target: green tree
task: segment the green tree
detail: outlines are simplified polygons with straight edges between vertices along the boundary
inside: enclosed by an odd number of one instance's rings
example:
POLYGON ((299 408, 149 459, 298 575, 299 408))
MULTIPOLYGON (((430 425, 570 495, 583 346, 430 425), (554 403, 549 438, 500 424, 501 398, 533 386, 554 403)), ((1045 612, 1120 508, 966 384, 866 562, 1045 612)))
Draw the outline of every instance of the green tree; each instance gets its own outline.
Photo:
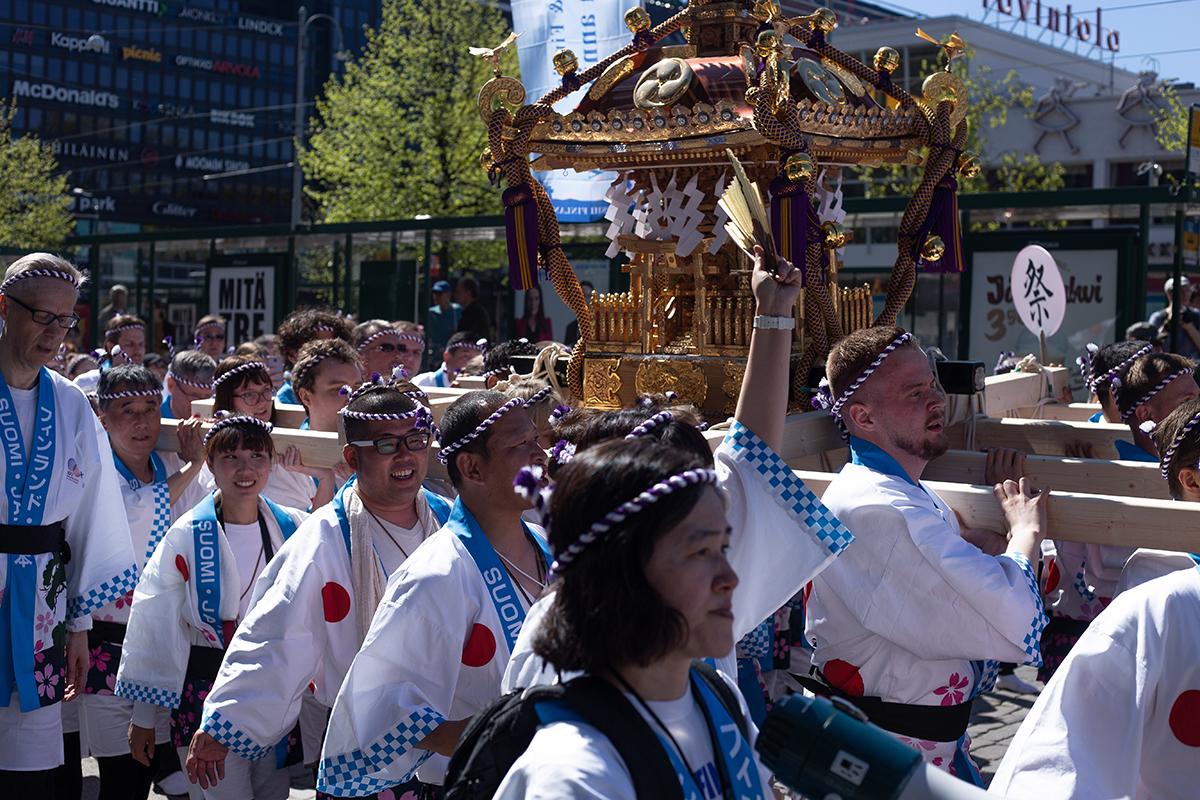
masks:
POLYGON ((75 226, 68 210, 70 202, 67 177, 61 173, 55 156, 49 147, 32 135, 13 137, 12 122, 17 110, 15 103, 0 102, 0 246, 27 249, 51 249, 59 247, 75 226))
MULTIPOLYGON (((493 6, 470 0, 384 0, 380 28, 368 31, 365 53, 326 85, 301 163, 310 182, 304 191, 320 205, 319 217, 328 222, 410 218, 420 214, 451 216, 499 212, 499 192, 490 186, 478 163, 486 142, 486 133, 475 106, 479 89, 492 73, 488 64, 468 53, 468 46, 496 46, 509 31, 502 15, 493 6)), ((515 49, 505 52, 506 74, 515 73, 515 49)))
POLYGON ((1189 109, 1184 105, 1175 86, 1170 83, 1163 83, 1160 92, 1160 104, 1150 106, 1150 113, 1156 125, 1155 137, 1158 144, 1166 151, 1173 154, 1183 152, 1188 130, 1189 109))
MULTIPOLYGON (((968 133, 966 151, 984 156, 991 165, 974 178, 958 177, 961 192, 1058 190, 1064 186, 1064 168, 1057 162, 1043 163, 1035 153, 1006 152, 996 155, 990 154, 988 132, 1007 123, 1008 113, 1027 112, 1035 106, 1033 88, 1020 82, 1017 71, 1010 71, 1002 77, 996 77, 990 67, 981 64, 971 70, 968 57, 953 61, 952 70, 965 83, 969 100, 967 115, 968 133)), ((890 164, 862 173, 867 196, 911 195, 921 180, 923 167, 906 164, 890 164)), ((935 68, 926 62, 922 62, 920 74, 931 74, 935 68)), ((920 152, 922 164, 927 156, 927 148, 920 152)))

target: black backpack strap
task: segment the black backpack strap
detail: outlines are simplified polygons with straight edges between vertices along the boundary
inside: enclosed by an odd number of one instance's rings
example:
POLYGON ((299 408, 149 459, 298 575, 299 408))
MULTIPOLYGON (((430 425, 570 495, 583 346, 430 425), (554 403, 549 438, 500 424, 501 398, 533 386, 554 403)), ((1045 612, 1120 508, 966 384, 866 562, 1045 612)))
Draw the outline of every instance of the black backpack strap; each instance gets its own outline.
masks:
POLYGON ((749 742, 748 726, 736 691, 721 677, 715 668, 705 661, 697 660, 692 663, 692 668, 721 702, 730 716, 736 723, 742 736, 749 742))
POLYGON ((646 800, 682 800, 682 789, 661 742, 641 715, 616 687, 603 679, 588 675, 576 678, 565 685, 562 700, 587 723, 594 727, 612 743, 630 773, 637 797, 646 800))

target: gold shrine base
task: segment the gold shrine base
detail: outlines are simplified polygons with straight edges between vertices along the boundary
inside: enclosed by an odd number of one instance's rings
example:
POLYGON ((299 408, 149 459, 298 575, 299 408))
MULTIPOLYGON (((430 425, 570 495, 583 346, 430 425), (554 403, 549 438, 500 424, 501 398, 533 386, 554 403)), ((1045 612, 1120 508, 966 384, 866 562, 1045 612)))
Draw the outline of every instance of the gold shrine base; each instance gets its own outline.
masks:
MULTIPOLYGON (((600 409, 632 408, 640 396, 675 393, 679 402, 694 405, 710 420, 724 419, 734 414, 746 366, 745 357, 705 356, 664 356, 616 353, 588 353, 585 359, 583 385, 585 406, 600 409)), ((788 382, 800 358, 800 354, 792 354, 788 382)))

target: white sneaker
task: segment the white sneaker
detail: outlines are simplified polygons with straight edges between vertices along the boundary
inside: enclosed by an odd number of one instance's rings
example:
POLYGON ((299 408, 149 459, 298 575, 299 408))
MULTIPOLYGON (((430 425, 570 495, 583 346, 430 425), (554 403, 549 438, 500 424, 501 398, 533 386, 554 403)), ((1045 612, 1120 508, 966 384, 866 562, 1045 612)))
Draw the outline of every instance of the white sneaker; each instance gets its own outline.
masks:
POLYGON ((174 796, 184 796, 188 795, 188 781, 183 771, 176 771, 159 781, 157 785, 158 791, 162 794, 174 796))
POLYGON ((996 682, 996 688, 1017 694, 1039 694, 1041 690, 1036 686, 1025 681, 1014 673, 1007 673, 999 676, 996 682))

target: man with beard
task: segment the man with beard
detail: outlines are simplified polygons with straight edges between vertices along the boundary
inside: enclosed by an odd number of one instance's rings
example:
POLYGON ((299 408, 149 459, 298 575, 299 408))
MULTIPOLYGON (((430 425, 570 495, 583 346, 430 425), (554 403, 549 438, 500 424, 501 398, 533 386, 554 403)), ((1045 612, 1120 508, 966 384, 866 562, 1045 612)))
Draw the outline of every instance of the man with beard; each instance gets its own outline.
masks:
POLYGON ((994 489, 1010 530, 1005 553, 989 556, 964 539, 954 511, 919 478, 929 461, 945 453, 945 397, 928 360, 909 332, 885 326, 857 331, 835 344, 828 358, 829 409, 849 439, 851 460, 830 484, 822 500, 856 537, 857 543, 814 578, 807 608, 806 637, 814 647, 811 683, 823 692, 850 699, 874 722, 920 752, 928 762, 977 785, 983 785, 967 753, 966 730, 973 698, 993 685, 999 660, 1040 664, 1039 638, 1046 621, 1034 572, 1046 526, 1047 493, 1038 494, 1024 478, 999 484, 994 489))

